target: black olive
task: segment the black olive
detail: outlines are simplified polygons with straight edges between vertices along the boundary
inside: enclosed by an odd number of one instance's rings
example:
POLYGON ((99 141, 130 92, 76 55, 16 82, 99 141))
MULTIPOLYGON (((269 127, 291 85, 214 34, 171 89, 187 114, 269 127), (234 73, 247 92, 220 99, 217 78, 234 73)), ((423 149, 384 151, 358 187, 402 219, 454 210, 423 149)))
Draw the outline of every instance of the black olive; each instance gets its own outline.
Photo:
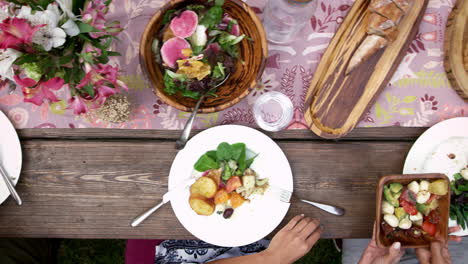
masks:
POLYGON ((232 208, 228 208, 224 211, 223 216, 226 220, 227 219, 231 217, 234 211, 234 209, 232 208))

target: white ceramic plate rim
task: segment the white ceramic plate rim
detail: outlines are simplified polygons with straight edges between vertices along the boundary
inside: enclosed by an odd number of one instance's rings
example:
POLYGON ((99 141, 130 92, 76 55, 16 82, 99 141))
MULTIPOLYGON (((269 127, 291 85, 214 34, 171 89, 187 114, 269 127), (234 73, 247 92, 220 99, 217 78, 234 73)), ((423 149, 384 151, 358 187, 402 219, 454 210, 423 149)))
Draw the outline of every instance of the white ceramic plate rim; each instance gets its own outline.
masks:
MULTIPOLYGON (((403 174, 411 174, 424 173, 423 167, 428 154, 437 146, 446 140, 452 137, 468 137, 468 117, 458 117, 443 121, 433 126, 424 132, 416 141, 411 148, 406 158, 403 170, 403 174)), ((468 236, 468 229, 465 230, 454 233, 455 235, 462 236, 468 236)), ((452 220, 449 220, 449 226, 455 226, 456 222, 452 220)), ((454 175, 447 175, 452 180, 454 175)))
MULTIPOLYGON (((0 141, 0 164, 5 170, 12 179, 15 185, 18 182, 21 170, 22 162, 22 155, 20 142, 17 134, 15 129, 5 114, 0 110, 0 134, 1 132, 0 141)), ((0 204, 4 202, 8 198, 10 194, 4 181, 0 175, 0 204)))
MULTIPOLYGON (((219 246, 230 247, 243 246, 257 241, 263 238, 273 231, 283 220, 289 208, 290 203, 282 203, 277 200, 271 199, 266 194, 249 204, 245 204, 236 210, 233 218, 226 220, 215 213, 209 217, 197 215, 188 205, 189 189, 186 187, 179 195, 175 195, 171 201, 171 205, 176 216, 182 225, 194 236, 208 243, 219 246)), ((248 149, 259 154, 251 167, 261 176, 269 178, 272 184, 276 184, 289 191, 293 192, 293 181, 292 172, 288 160, 278 145, 266 135, 254 129, 248 127, 235 125, 224 125, 208 129, 194 136, 187 144, 185 148, 178 153, 171 167, 169 178, 169 190, 173 188, 194 174, 193 166, 200 156, 209 150, 216 149, 217 145, 222 142, 234 143, 241 142, 245 143, 248 149), (273 161, 269 165, 265 167, 266 161, 273 161), (269 174, 270 176, 262 176, 262 172, 269 174)))

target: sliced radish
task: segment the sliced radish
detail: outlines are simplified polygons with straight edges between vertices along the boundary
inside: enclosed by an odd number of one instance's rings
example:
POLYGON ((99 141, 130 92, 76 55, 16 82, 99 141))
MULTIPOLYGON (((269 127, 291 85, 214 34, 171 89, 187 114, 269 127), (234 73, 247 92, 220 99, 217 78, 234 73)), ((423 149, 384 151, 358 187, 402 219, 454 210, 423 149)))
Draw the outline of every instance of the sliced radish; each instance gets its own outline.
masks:
POLYGON ((183 55, 182 50, 191 48, 190 44, 184 39, 178 37, 174 37, 165 42, 161 48, 161 55, 163 60, 166 65, 172 68, 176 65, 176 61, 180 59, 184 59, 188 57, 183 55))
POLYGON ((170 28, 174 34, 176 36, 182 38, 186 38, 191 36, 195 31, 197 27, 198 23, 198 16, 196 12, 189 10, 183 11, 180 15, 173 18, 170 24, 170 28))
POLYGON ((238 24, 234 24, 232 27, 230 34, 237 36, 240 36, 240 28, 238 24))

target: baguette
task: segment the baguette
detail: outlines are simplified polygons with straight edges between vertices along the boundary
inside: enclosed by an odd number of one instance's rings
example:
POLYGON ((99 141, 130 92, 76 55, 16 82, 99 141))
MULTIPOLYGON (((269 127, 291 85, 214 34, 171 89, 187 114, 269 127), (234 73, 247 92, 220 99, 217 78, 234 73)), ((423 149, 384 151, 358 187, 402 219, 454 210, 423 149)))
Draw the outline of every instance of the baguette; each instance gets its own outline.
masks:
POLYGON ((349 63, 345 73, 346 75, 353 71, 358 65, 369 58, 380 49, 386 46, 388 42, 385 38, 377 35, 368 35, 364 40, 359 47, 355 52, 349 63))
POLYGON ((369 18, 369 22, 366 37, 352 56, 348 64, 345 74, 347 75, 363 62, 368 59, 380 49, 385 47, 396 39, 399 33, 397 26, 403 17, 408 11, 410 7, 410 3, 406 0, 372 0, 368 9, 371 13, 369 18))

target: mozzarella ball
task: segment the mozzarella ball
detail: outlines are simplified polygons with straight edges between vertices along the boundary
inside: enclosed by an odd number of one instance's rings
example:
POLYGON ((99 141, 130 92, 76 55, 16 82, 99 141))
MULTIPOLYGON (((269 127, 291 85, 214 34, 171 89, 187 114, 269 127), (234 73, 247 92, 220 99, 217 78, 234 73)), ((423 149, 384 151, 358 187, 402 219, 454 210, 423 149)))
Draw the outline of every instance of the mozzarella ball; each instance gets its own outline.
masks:
POLYGON ((408 185, 408 189, 412 191, 413 193, 417 194, 419 192, 420 188, 419 184, 415 181, 413 181, 409 184, 408 185))
POLYGON ((385 214, 384 217, 384 221, 392 227, 397 227, 399 224, 398 218, 395 215, 391 214, 385 214))
POLYGON ((428 181, 424 180, 422 180, 419 185, 420 189, 420 191, 428 191, 429 189, 429 187, 430 183, 428 181))
POLYGON ((431 193, 427 191, 419 191, 421 192, 417 193, 416 202, 420 204, 422 204, 426 203, 429 199, 431 195, 431 193))
POLYGON ((402 229, 407 229, 411 228, 412 224, 411 220, 407 218, 404 218, 399 222, 398 227, 402 229))
POLYGON ((419 212, 415 215, 410 215, 409 218, 412 222, 416 222, 423 219, 423 217, 421 213, 419 212))
POLYGON ((384 201, 382 203, 381 209, 382 207, 382 213, 385 214, 390 214, 390 215, 394 214, 394 206, 389 203, 390 202, 384 201))

